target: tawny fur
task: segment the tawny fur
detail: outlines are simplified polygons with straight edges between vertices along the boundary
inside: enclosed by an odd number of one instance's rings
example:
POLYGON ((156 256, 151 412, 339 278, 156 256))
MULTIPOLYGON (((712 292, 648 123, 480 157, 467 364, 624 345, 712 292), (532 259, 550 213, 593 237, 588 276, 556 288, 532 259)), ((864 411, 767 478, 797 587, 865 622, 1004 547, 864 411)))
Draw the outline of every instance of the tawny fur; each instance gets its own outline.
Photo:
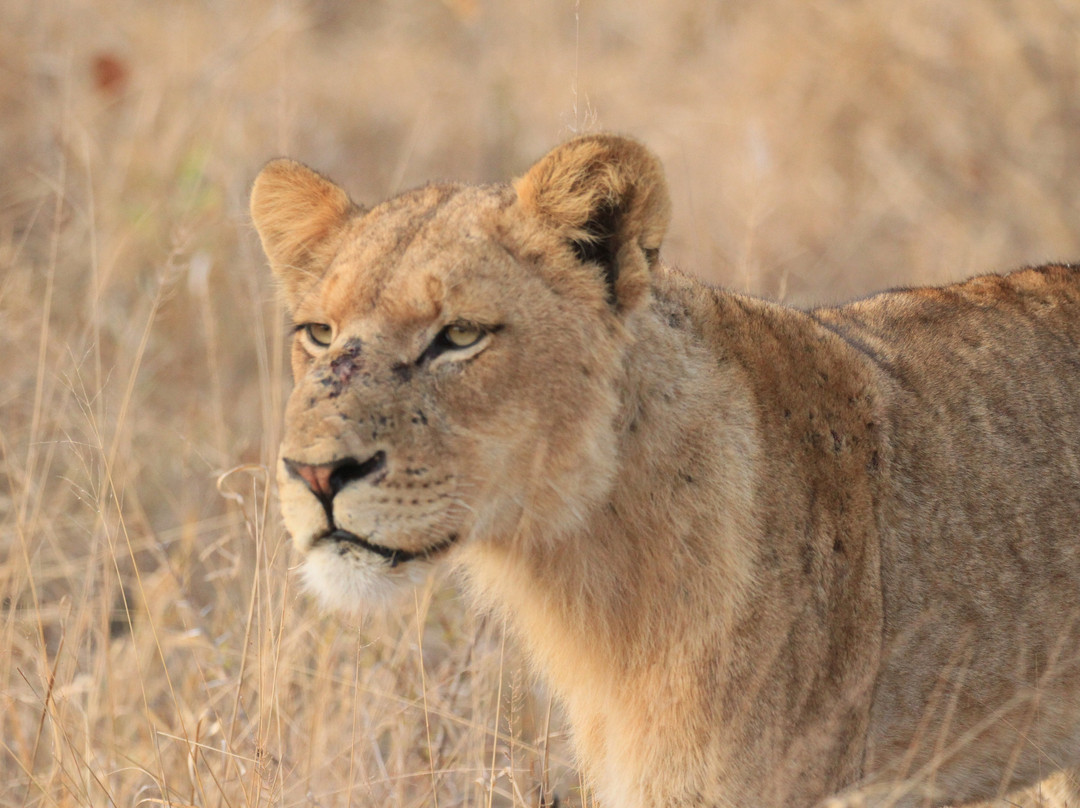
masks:
POLYGON ((512 186, 429 185, 364 211, 327 180, 293 162, 272 162, 254 185, 251 213, 296 323, 331 326, 329 346, 297 329, 279 483, 285 521, 306 564, 309 586, 329 605, 360 610, 383 604, 442 560, 455 566, 479 605, 505 613, 542 674, 566 704, 582 765, 609 808, 679 806, 814 806, 835 795, 846 804, 917 806, 993 798, 1078 762, 1080 743, 1080 268, 1052 265, 940 288, 893 291, 838 308, 802 311, 704 286, 656 259, 670 210, 662 170, 652 154, 632 140, 599 134, 576 139, 552 151, 512 186), (330 505, 321 504, 296 469, 340 463, 355 460, 330 505), (446 344, 443 329, 456 323, 481 336, 465 347, 446 344))

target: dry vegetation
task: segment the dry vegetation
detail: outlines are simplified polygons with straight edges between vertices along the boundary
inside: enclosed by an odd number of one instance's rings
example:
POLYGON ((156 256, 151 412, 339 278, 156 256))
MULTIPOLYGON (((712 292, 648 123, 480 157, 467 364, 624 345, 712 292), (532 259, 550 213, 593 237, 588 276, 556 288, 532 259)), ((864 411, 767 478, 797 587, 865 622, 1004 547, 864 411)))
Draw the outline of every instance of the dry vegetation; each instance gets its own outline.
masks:
POLYGON ((375 200, 434 176, 483 181, 507 178, 571 131, 601 127, 635 134, 650 143, 668 164, 676 212, 666 258, 723 284, 797 302, 836 300, 884 286, 950 280, 981 271, 1080 255, 1080 8, 1066 0, 853 0, 670 0, 650 5, 609 0, 537 4, 468 0, 262 1, 7 0, 0 13, 0 806, 421 806, 535 806, 545 777, 571 806, 592 804, 568 766, 558 719, 494 626, 466 617, 453 589, 437 583, 418 595, 416 611, 366 629, 316 613, 297 591, 269 480, 287 382, 281 320, 245 211, 248 185, 264 159, 286 152, 334 174, 362 199, 375 200))

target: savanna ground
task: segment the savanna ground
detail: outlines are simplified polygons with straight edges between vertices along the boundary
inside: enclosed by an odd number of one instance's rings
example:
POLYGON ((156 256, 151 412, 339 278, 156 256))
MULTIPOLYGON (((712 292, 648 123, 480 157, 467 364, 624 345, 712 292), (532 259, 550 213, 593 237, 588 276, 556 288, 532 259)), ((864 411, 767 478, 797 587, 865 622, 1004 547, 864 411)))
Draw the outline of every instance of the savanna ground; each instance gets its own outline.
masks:
POLYGON ((1080 258, 1080 6, 1070 0, 851 0, 671 0, 652 4, 591 0, 539 3, 462 0, 247 2, 240 0, 2 0, 0 24, 0 806, 430 806, 536 806, 544 783, 572 807, 593 804, 571 768, 557 709, 526 675, 500 627, 466 615, 453 588, 439 581, 417 595, 415 609, 360 630, 349 620, 319 614, 297 590, 288 543, 276 516, 271 475, 287 376, 282 321, 246 212, 248 186, 263 161, 284 152, 325 170, 368 202, 435 177, 504 180, 572 132, 601 128, 638 135, 666 160, 676 212, 665 258, 715 282, 797 303, 836 301, 886 286, 943 281, 1050 259, 1080 258))

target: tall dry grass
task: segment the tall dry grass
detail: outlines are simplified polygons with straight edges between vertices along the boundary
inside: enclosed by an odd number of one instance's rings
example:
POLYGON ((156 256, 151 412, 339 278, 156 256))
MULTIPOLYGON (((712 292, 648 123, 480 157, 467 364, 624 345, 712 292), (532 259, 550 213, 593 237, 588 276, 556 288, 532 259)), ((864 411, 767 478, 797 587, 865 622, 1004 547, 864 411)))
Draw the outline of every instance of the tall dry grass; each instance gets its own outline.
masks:
POLYGON ((505 3, 468 0, 382 2, 6 0, 0 14, 0 806, 141 806, 536 805, 542 785, 569 805, 591 805, 569 765, 558 711, 527 676, 500 626, 468 617, 453 589, 438 581, 418 594, 414 610, 365 629, 317 612, 296 591, 288 545, 276 518, 270 477, 287 380, 280 334, 282 321, 245 213, 248 184, 265 158, 287 152, 338 177, 361 199, 374 200, 436 176, 485 181, 507 178, 571 131, 600 127, 636 134, 667 161, 676 210, 666 257, 716 282, 797 302, 835 300, 887 285, 941 281, 1022 263, 1080 256, 1080 9, 1054 0, 826 3, 815 0, 505 3))

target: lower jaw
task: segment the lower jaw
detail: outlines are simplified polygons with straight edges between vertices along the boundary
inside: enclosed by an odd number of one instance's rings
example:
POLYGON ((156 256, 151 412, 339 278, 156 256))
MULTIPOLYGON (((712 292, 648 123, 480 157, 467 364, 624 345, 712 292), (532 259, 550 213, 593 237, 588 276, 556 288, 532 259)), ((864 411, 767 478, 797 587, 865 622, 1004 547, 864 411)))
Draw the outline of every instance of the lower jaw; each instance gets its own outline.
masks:
POLYGON ((458 539, 457 534, 452 534, 446 539, 418 551, 408 551, 403 549, 391 548, 372 543, 353 533, 345 530, 337 529, 320 538, 317 542, 332 542, 361 548, 385 559, 391 568, 416 560, 428 560, 449 549, 458 539))

